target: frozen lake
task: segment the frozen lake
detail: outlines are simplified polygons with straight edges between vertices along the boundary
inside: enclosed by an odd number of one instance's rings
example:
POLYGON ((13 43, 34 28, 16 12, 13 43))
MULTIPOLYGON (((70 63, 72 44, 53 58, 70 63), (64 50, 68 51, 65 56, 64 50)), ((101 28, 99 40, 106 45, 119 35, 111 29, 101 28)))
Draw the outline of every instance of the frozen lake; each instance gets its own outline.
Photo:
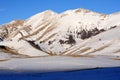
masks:
POLYGON ((60 56, 50 56, 48 57, 44 57, 28 58, 12 58, 5 60, 1 60, 0 65, 0 69, 2 70, 6 70, 21 71, 35 71, 46 72, 61 71, 67 71, 76 70, 87 69, 96 68, 111 67, 120 67, 120 60, 115 60, 117 59, 116 57, 106 56, 102 56, 86 57, 76 57, 60 56))

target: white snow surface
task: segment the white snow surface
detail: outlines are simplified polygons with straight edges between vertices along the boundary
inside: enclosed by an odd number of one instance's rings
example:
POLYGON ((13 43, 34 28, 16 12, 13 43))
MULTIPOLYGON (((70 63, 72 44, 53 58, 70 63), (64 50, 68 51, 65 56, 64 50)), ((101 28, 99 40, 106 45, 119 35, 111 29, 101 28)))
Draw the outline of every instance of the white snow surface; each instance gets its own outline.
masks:
POLYGON ((22 59, 16 58, 18 59, 14 58, 7 61, 4 61, 0 62, 0 69, 2 70, 6 70, 21 71, 38 71, 43 72, 64 71, 78 70, 85 69, 97 68, 110 67, 119 67, 120 65, 120 61, 118 60, 111 59, 115 57, 103 56, 98 56, 91 58, 93 57, 89 58, 91 57, 75 57, 77 58, 72 57, 56 56, 49 56, 51 57, 47 57, 33 58, 20 58, 22 59))
POLYGON ((15 42, 10 41, 6 41, 6 42, 3 43, 3 41, 0 45, 9 46, 9 48, 14 49, 16 53, 17 54, 21 53, 22 55, 35 56, 47 56, 48 54, 39 50, 36 49, 31 46, 30 45, 30 44, 25 41, 19 41, 21 42, 15 41, 17 42, 13 41, 15 42))

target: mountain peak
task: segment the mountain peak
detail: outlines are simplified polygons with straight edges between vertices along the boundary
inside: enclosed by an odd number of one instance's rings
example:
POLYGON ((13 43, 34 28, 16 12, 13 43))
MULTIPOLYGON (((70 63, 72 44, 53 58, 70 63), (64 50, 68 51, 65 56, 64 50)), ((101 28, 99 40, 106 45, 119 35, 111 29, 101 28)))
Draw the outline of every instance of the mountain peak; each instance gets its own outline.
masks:
POLYGON ((9 23, 11 24, 17 24, 22 23, 20 24, 24 23, 24 20, 14 20, 9 23))
POLYGON ((75 12, 92 12, 90 10, 82 8, 77 8, 79 9, 75 9, 75 12))
POLYGON ((86 14, 87 13, 93 14, 97 15, 95 14, 101 15, 101 13, 99 13, 86 9, 82 8, 78 8, 76 9, 68 10, 60 14, 71 14, 69 15, 74 14, 86 14))
POLYGON ((36 14, 29 18, 30 19, 38 19, 44 16, 48 16, 48 17, 52 15, 57 15, 57 13, 51 10, 48 10, 44 11, 40 13, 36 14))
POLYGON ((17 26, 15 27, 20 26, 22 26, 24 24, 25 20, 14 20, 10 22, 2 25, 3 26, 9 26, 10 28, 10 26, 14 27, 17 26))
POLYGON ((47 10, 43 12, 46 13, 57 13, 51 10, 47 10))

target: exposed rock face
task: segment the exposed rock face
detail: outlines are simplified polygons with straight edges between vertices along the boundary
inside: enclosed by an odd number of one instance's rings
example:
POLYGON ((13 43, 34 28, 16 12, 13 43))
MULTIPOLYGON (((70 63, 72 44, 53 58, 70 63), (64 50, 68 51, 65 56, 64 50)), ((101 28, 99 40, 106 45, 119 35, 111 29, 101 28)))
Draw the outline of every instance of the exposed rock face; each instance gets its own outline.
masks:
POLYGON ((0 31, 1 29, 0 34, 2 38, 7 38, 14 32, 18 30, 23 27, 23 25, 25 21, 23 20, 17 20, 13 21, 9 23, 5 24, 1 26, 0 27, 0 31))

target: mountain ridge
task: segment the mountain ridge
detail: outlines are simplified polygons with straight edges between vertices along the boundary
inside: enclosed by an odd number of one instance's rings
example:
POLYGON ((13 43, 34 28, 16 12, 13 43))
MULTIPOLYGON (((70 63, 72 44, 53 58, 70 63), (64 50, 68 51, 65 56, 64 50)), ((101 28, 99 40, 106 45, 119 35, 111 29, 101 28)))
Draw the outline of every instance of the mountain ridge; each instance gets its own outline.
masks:
MULTIPOLYGON (((82 47, 80 46, 76 48, 75 47, 75 46, 80 45, 95 36, 100 35, 98 34, 109 32, 109 30, 119 27, 120 23, 119 20, 120 15, 119 13, 115 14, 112 14, 108 15, 96 13, 89 10, 81 9, 77 9, 73 10, 69 10, 59 14, 54 12, 50 10, 47 10, 41 13, 39 13, 31 17, 26 20, 20 21, 22 20, 16 20, 1 26, 0 29, 0 40, 1 38, 0 46, 10 47, 6 49, 9 50, 13 52, 15 51, 16 53, 31 56, 38 56, 51 55, 55 55, 68 54, 64 52, 68 52, 71 49, 80 49, 76 54, 74 50, 72 51, 75 55, 78 53, 82 53, 91 49, 90 47, 84 48, 84 45, 88 45, 85 43, 82 47), (81 52, 81 48, 82 50, 84 52, 81 52)), ((99 49, 103 50, 102 47, 99 49)), ((67 55, 71 55, 71 53, 70 53, 67 55)), ((107 46, 105 45, 104 45, 105 47, 107 46)), ((79 54, 77 55, 82 55, 80 54, 79 54)))

